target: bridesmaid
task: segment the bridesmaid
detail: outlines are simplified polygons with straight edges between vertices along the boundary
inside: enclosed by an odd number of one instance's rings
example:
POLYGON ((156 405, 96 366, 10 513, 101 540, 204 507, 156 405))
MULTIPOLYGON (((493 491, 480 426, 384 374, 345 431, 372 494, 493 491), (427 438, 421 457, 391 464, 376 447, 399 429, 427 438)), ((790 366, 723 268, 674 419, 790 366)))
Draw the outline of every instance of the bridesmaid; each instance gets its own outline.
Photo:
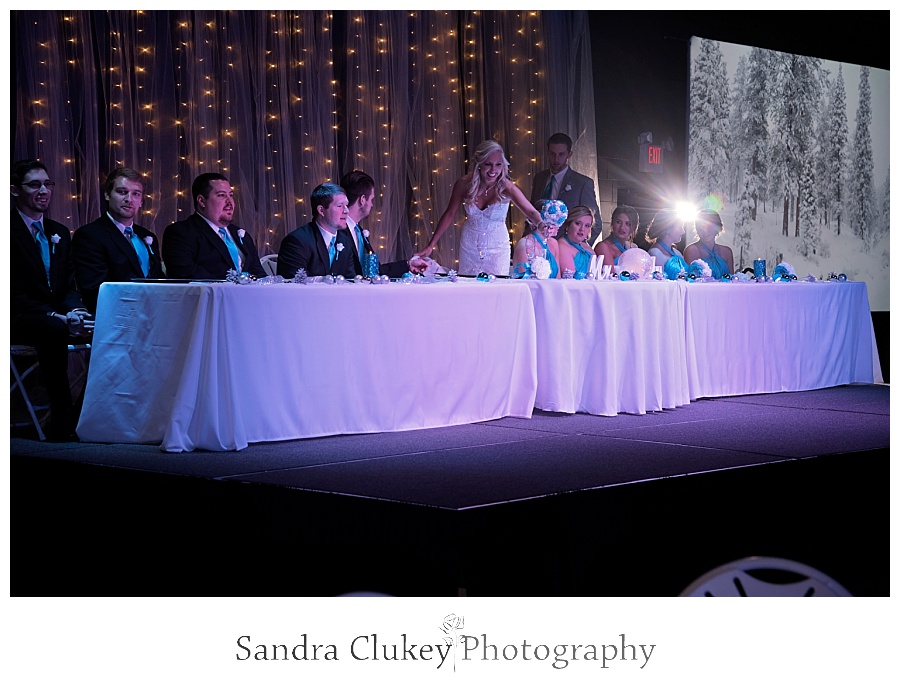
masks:
POLYGON ((639 217, 636 209, 630 206, 624 205, 616 207, 612 214, 611 229, 610 235, 595 244, 594 253, 599 256, 603 256, 603 264, 616 265, 620 255, 627 250, 636 246, 632 241, 639 225, 639 217))
POLYGON ((548 261, 550 266, 549 279, 559 278, 560 274, 558 260, 558 242, 554 235, 557 233, 558 229, 555 224, 543 222, 519 241, 514 249, 513 260, 514 267, 511 275, 513 278, 532 277, 530 265, 534 257, 542 257, 548 261))
POLYGON ((645 237, 647 242, 651 245, 648 251, 655 259, 656 265, 664 266, 672 257, 676 256, 684 260, 684 256, 678 249, 676 245, 684 235, 684 224, 675 211, 670 209, 663 209, 656 213, 646 231, 645 237))
POLYGON ((695 230, 698 240, 685 248, 684 257, 689 264, 698 259, 705 261, 710 268, 715 279, 721 279, 726 273, 732 275, 734 270, 733 253, 731 248, 717 243, 716 239, 724 230, 723 222, 717 212, 710 210, 701 210, 697 215, 695 221, 695 230))
POLYGON ((589 271, 592 255, 591 250, 586 241, 590 235, 594 220, 593 211, 585 206, 577 206, 569 210, 568 216, 560 230, 563 234, 563 238, 559 242, 559 267, 561 274, 570 269, 576 279, 585 279, 589 271))

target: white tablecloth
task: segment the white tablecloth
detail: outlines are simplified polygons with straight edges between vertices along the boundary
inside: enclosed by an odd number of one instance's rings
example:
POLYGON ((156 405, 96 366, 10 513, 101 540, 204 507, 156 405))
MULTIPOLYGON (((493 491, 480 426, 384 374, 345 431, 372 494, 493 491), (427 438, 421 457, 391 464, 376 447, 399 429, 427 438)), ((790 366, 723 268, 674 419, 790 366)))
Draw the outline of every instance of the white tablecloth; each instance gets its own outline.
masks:
POLYGON ((160 443, 166 451, 243 449, 248 443, 330 435, 439 427, 511 416, 531 417, 536 389, 536 340, 534 314, 528 288, 524 284, 500 285, 461 281, 455 284, 313 285, 274 284, 270 285, 109 283, 101 286, 91 363, 84 405, 77 431, 82 441, 160 443))
POLYGON ((691 399, 709 397, 817 389, 852 383, 883 382, 865 282, 793 282, 757 284, 694 283, 685 285, 685 313, 687 362, 691 399))
POLYGON ((579 412, 611 416, 621 412, 640 414, 690 403, 686 361, 684 294, 687 286, 682 282, 632 282, 573 280, 524 280, 531 290, 538 333, 538 385, 535 407, 548 411, 579 412))

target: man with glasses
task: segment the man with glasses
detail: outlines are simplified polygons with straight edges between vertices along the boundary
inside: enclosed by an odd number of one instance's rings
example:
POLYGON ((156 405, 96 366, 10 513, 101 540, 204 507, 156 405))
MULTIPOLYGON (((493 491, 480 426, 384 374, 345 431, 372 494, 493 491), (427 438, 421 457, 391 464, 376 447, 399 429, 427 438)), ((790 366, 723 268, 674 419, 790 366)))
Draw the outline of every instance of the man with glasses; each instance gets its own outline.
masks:
POLYGON ((77 230, 73 236, 74 267, 77 287, 87 307, 95 313, 100 285, 104 282, 127 282, 134 278, 162 278, 160 247, 156 235, 135 222, 143 202, 143 179, 136 170, 121 167, 113 170, 108 176, 103 189, 108 210, 102 216, 77 230))
POLYGON ((84 341, 93 331, 93 317, 84 306, 75 286, 70 231, 65 226, 46 217, 55 184, 50 178, 46 167, 38 160, 24 160, 13 164, 11 176, 11 193, 14 203, 11 213, 11 253, 9 259, 11 302, 11 343, 33 346, 36 350, 47 392, 51 416, 46 436, 53 441, 77 440, 74 431, 77 421, 77 413, 73 406, 68 377, 68 344, 72 341, 84 341))

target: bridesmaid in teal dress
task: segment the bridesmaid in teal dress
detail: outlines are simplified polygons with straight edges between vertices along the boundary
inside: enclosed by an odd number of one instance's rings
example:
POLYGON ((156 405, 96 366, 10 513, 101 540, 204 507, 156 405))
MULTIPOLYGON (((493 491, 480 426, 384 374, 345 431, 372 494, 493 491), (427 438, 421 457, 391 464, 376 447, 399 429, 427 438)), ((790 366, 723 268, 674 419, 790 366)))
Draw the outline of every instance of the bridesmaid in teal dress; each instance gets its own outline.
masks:
POLYGON ((606 238, 594 243, 594 254, 603 257, 603 264, 616 266, 619 256, 627 250, 636 246, 632 241, 639 227, 639 216, 635 208, 625 205, 615 207, 610 225, 611 232, 606 238))
POLYGON ((685 248, 684 257, 689 264, 698 259, 705 261, 710 268, 714 279, 721 279, 725 274, 732 275, 734 271, 733 253, 730 247, 716 243, 716 238, 725 231, 720 215, 716 212, 711 210, 701 210, 697 215, 695 221, 695 230, 698 240, 685 248))
POLYGON ((684 262, 684 256, 678 249, 676 245, 682 238, 684 234, 683 220, 679 217, 676 211, 671 209, 663 209, 656 213, 646 231, 645 238, 650 247, 647 252, 654 257, 656 265, 663 266, 674 257, 678 257, 684 262))
POLYGON ((558 264, 558 242, 554 235, 557 233, 558 229, 555 224, 543 222, 527 234, 516 245, 513 256, 513 269, 511 277, 516 278, 528 278, 533 276, 531 266, 534 259, 540 257, 548 261, 550 268, 549 279, 557 279, 560 275, 558 264))
POLYGON ((564 274, 566 270, 571 271, 575 279, 585 279, 588 274, 593 253, 586 242, 591 233, 594 220, 593 212, 590 208, 583 206, 577 206, 569 210, 568 216, 560 230, 564 237, 559 242, 559 264, 560 272, 564 274))

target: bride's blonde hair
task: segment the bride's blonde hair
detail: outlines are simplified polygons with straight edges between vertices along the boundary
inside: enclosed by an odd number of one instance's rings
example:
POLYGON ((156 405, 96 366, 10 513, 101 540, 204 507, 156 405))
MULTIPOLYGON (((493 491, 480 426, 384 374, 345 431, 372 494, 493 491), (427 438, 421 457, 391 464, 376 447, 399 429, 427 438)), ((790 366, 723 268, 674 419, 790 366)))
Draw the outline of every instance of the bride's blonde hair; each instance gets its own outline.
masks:
POLYGON ((505 188, 507 183, 511 181, 509 175, 509 163, 500 144, 496 141, 488 139, 480 143, 476 149, 473 156, 474 165, 471 175, 469 190, 464 201, 471 204, 484 189, 479 171, 481 164, 491 155, 496 152, 500 152, 503 164, 501 174, 497 184, 498 195, 501 201, 505 200, 505 188))

